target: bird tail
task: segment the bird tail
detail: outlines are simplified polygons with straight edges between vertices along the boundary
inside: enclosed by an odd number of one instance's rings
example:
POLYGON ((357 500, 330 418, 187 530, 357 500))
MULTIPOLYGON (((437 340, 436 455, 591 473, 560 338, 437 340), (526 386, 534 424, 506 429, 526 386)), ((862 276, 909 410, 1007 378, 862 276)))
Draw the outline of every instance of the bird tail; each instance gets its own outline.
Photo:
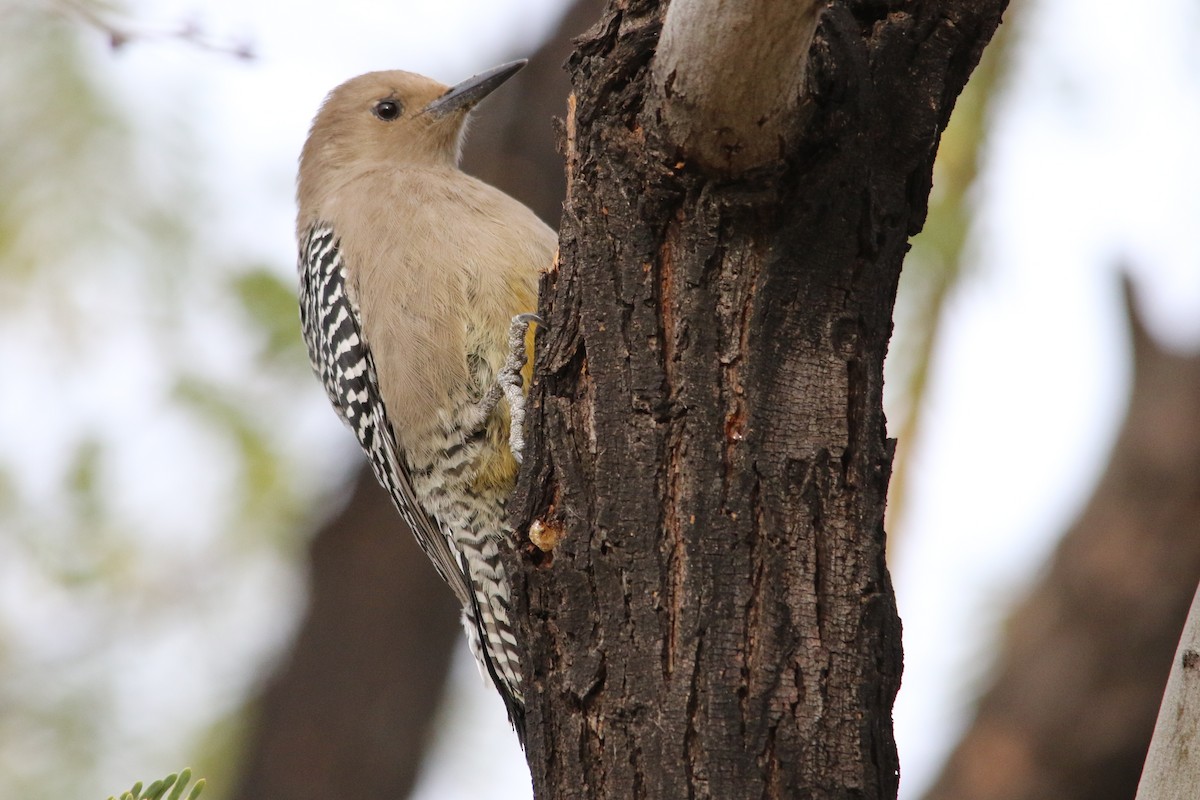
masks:
POLYGON ((515 643, 509 623, 506 604, 497 609, 499 597, 488 597, 474 581, 474 589, 470 604, 463 609, 463 624, 467 634, 468 642, 481 676, 495 686, 505 706, 508 717, 523 750, 525 747, 525 710, 520 685, 520 665, 515 656, 515 643), (500 631, 508 632, 508 639, 502 638, 500 631))

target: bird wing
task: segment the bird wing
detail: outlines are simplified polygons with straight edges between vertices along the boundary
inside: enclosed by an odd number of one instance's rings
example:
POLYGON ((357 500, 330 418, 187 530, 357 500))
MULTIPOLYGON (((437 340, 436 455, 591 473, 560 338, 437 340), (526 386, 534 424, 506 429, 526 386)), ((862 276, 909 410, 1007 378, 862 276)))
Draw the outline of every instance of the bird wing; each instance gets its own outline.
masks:
POLYGON ((348 284, 337 239, 332 226, 317 223, 310 228, 300 250, 301 321, 310 360, 338 414, 354 432, 376 475, 435 568, 465 607, 472 599, 464 572, 450 546, 446 533, 417 501, 409 470, 400 455, 381 395, 373 355, 362 333, 357 303, 348 284))

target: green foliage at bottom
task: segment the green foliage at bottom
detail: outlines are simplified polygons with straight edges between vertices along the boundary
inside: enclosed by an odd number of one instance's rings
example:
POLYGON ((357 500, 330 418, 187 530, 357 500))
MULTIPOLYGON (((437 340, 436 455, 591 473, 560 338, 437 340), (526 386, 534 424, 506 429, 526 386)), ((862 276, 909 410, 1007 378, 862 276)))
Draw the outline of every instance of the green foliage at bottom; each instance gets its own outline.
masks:
MULTIPOLYGON (((107 800, 182 800, 184 792, 191 778, 191 769, 185 769, 177 774, 172 774, 163 779, 156 780, 144 789, 141 782, 136 783, 131 789, 123 793, 117 798, 110 796, 107 800)), ((205 779, 199 779, 187 795, 185 800, 197 800, 205 785, 205 779)))

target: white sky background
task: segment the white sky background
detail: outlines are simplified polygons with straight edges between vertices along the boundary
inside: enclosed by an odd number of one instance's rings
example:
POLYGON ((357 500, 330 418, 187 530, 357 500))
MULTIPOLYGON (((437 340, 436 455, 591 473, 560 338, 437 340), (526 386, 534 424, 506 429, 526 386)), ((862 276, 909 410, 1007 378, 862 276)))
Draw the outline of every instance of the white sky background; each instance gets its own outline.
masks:
MULTIPOLYGON (((1200 344, 1200 161, 1194 155, 1200 133, 1200 14, 1188 0, 1149 0, 1137 6, 1103 10, 1085 0, 1040 0, 1024 21, 1011 88, 994 108, 980 200, 981 224, 972 242, 977 262, 950 304, 929 395, 927 438, 916 451, 904 537, 893 568, 905 627, 905 679, 895 716, 903 771, 902 798, 915 798, 964 721, 962 709, 983 677, 994 628, 1088 493, 1104 461, 1125 404, 1129 367, 1114 263, 1132 264, 1153 332, 1179 347, 1200 344)), ((411 68, 450 83, 534 47, 558 20, 559 0, 304 3, 281 0, 141 0, 128 5, 139 26, 165 27, 194 18, 211 35, 252 40, 258 59, 245 63, 171 42, 133 45, 113 56, 96 35, 95 68, 109 77, 114 95, 151 135, 182 120, 193 129, 201 173, 211 184, 212 238, 232 260, 258 259, 291 271, 294 167, 309 121, 327 90, 355 73, 382 68, 411 68)), ((529 798, 528 777, 499 705, 463 657, 454 675, 464 700, 446 712, 451 722, 420 799, 529 798)), ((312 381, 312 401, 297 424, 310 446, 347 450, 352 447, 312 381)), ((292 595, 276 609, 236 620, 234 639, 278 638, 292 595)), ((30 445, 38 425, 14 432, 0 423, 0 450, 30 445)), ((211 697, 215 691, 185 682, 197 697, 211 697)), ((246 646, 243 667, 264 654, 246 646)), ((91 373, 88 385, 103 387, 104 375, 91 373)), ((152 777, 156 770, 140 766, 136 777, 152 777)))

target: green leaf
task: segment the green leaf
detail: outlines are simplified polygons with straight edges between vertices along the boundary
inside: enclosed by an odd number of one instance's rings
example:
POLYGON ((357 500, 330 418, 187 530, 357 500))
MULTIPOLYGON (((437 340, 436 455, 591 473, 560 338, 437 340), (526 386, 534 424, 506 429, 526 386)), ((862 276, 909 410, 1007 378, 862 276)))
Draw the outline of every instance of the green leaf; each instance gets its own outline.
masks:
POLYGON ((168 800, 179 800, 185 787, 191 778, 191 772, 189 768, 186 768, 179 773, 177 782, 175 783, 174 788, 169 796, 168 800))
MULTIPOLYGON (((189 767, 184 770, 153 782, 143 791, 143 784, 139 781, 128 791, 120 795, 120 800, 163 800, 163 795, 171 788, 171 793, 165 800, 180 800, 182 794, 190 780, 192 774, 189 767)), ((188 795, 187 800, 196 800, 207 783, 204 779, 199 779, 188 795)), ((108 800, 116 800, 110 795, 108 800)))

